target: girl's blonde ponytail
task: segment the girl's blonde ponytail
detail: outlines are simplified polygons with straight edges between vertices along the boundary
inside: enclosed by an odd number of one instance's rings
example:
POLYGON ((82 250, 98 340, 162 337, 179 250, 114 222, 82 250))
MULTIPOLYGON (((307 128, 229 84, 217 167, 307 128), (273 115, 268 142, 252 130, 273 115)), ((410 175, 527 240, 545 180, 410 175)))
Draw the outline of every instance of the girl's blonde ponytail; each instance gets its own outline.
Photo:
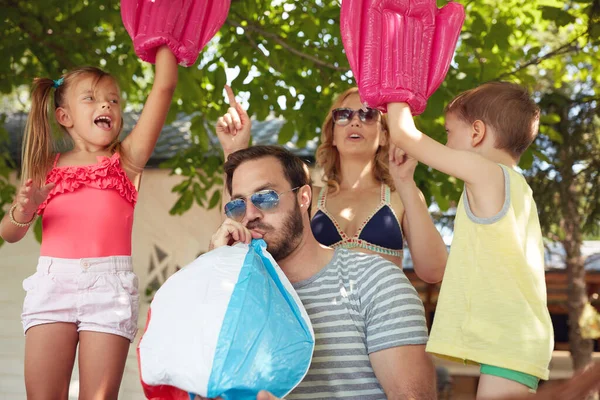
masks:
POLYGON ((53 147, 53 141, 49 118, 51 98, 53 91, 54 81, 47 78, 37 78, 34 80, 31 100, 31 109, 26 124, 22 155, 22 181, 24 182, 29 179, 33 180, 34 184, 40 186, 44 184, 47 172, 51 166, 54 152, 53 147))

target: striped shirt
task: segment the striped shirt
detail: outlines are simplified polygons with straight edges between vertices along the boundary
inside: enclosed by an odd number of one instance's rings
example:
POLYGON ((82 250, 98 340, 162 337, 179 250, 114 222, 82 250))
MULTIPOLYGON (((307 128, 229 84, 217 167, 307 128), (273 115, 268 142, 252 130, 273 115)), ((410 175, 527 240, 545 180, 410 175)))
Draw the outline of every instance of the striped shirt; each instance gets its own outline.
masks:
POLYGON ((427 331, 423 305, 416 291, 404 274, 395 264, 378 256, 338 248, 329 264, 312 278, 293 284, 309 316, 314 329, 316 342, 310 369, 302 382, 288 395, 287 399, 325 399, 332 398, 355 399, 386 399, 385 394, 375 375, 369 359, 370 353, 398 346, 421 344, 427 343, 427 331))

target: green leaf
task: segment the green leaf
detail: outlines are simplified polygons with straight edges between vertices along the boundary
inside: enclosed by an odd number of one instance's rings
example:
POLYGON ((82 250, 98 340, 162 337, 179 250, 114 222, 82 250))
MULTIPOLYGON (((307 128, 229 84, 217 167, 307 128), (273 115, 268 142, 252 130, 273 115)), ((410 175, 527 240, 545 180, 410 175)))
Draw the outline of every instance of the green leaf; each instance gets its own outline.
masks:
POLYGON ((290 141, 293 137, 295 133, 295 128, 292 120, 287 120, 280 130, 278 134, 278 143, 280 144, 284 144, 290 141))
POLYGON ((475 32, 479 35, 483 34, 483 33, 488 31, 488 27, 487 24, 481 14, 477 12, 472 12, 471 16, 473 20, 471 27, 471 32, 475 32))
POLYGON ((528 56, 529 55, 536 56, 540 56, 539 55, 541 51, 541 46, 535 46, 531 48, 527 51, 528 56))
POLYGON ((171 192, 183 193, 184 192, 187 190, 191 183, 191 181, 190 179, 186 179, 186 180, 181 182, 174 187, 172 188, 171 192))
POLYGON ((530 169, 532 165, 534 160, 532 148, 530 147, 522 154, 520 159, 519 162, 519 167, 525 170, 526 170, 530 169))
POLYGON ((169 212, 172 215, 182 215, 186 211, 190 209, 193 203, 194 199, 192 192, 186 190, 180 197, 174 205, 169 212))
POLYGON ((592 24, 589 29, 589 34, 590 38, 597 40, 600 39, 600 23, 594 23, 596 24, 592 24))
MULTIPOLYGON (((198 177, 199 179, 205 187, 209 184, 209 181, 207 177, 203 174, 199 174, 198 177)), ((205 172, 207 171, 205 170, 204 170, 205 172)))
POLYGON ((563 139, 561 133, 556 130, 553 128, 549 126, 540 126, 540 131, 547 136, 548 136, 548 138, 554 142, 561 144, 563 143, 563 139))
POLYGON ((304 16, 306 17, 301 19, 300 25, 298 30, 305 33, 305 36, 309 38, 314 38, 318 35, 319 29, 310 15, 306 15, 304 16))
POLYGON ((216 76, 215 81, 214 83, 216 92, 221 93, 224 87, 227 82, 226 74, 224 69, 222 65, 219 64, 219 65, 216 71, 216 76))
POLYGON ((199 183, 195 182, 193 186, 194 197, 196 201, 199 206, 204 207, 203 197, 205 197, 206 196, 205 191, 201 188, 199 183))
POLYGON ((34 224, 34 234, 36 239, 40 244, 42 240, 42 218, 37 218, 36 222, 34 224))
POLYGON ((176 119, 179 111, 178 108, 172 105, 171 106, 168 112, 167 117, 165 121, 165 125, 168 125, 173 123, 176 119))
POLYGON ((553 114, 548 114, 540 116, 540 123, 550 125, 558 124, 561 120, 560 116, 558 114, 552 113, 553 114))
POLYGON ((575 17, 568 12, 560 8, 547 6, 542 6, 538 8, 542 11, 542 18, 549 20, 554 21, 557 26, 561 27, 569 24, 575 22, 575 17))
POLYGON ((547 163, 550 163, 551 161, 547 156, 540 151, 534 148, 533 151, 534 156, 543 161, 547 163))
POLYGON ((211 176, 216 172, 221 170, 223 161, 220 157, 214 156, 209 156, 206 160, 204 166, 204 172, 208 175, 206 176, 211 176))
POLYGON ((204 123, 204 118, 200 117, 194 117, 191 122, 190 130, 198 147, 201 152, 205 152, 208 150, 210 143, 208 135, 204 123))
POLYGON ((433 195, 435 201, 442 211, 443 210, 447 210, 449 207, 449 201, 447 197, 442 195, 440 188, 440 187, 434 184, 435 185, 429 185, 430 190, 433 195))
POLYGON ((221 196, 221 194, 219 190, 215 190, 212 195, 209 202, 208 209, 212 209, 216 207, 218 204, 220 200, 221 196))
POLYGON ((508 50, 510 46, 509 39, 513 32, 511 28, 507 24, 502 21, 498 21, 491 26, 489 34, 486 37, 485 43, 489 50, 493 49, 494 45, 497 45, 500 50, 503 51, 508 50))

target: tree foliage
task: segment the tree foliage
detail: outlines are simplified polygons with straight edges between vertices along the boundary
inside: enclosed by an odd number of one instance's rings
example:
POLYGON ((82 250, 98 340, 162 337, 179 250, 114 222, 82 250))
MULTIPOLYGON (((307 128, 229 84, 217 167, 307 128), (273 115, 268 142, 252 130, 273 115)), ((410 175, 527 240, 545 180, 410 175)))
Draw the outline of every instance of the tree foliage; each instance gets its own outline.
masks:
MULTIPOLYGON (((321 124, 334 96, 353 84, 339 33, 339 0, 233 0, 226 23, 194 67, 180 69, 180 80, 170 114, 170 122, 178 113, 195 114, 190 130, 192 140, 189 148, 166 163, 165 167, 182 176, 182 183, 172 189, 181 196, 170 212, 182 214, 195 203, 206 206, 219 204, 218 194, 208 200, 208 193, 221 182, 220 174, 221 156, 212 146, 209 137, 214 122, 226 109, 222 88, 228 79, 226 70, 233 68, 232 86, 249 105, 249 113, 260 121, 270 114, 283 117, 286 122, 279 134, 279 143, 292 141, 300 147, 319 135, 321 124)), ((506 79, 526 85, 541 99, 543 95, 580 81, 599 82, 600 70, 579 67, 599 59, 598 0, 544 1, 496 0, 464 1, 466 18, 453 64, 444 83, 430 100, 426 111, 417 121, 422 130, 444 142, 443 107, 456 94, 489 80, 506 79)), ((40 2, 1 0, 3 20, 0 65, 0 91, 11 100, 11 109, 28 106, 15 103, 15 93, 26 92, 35 76, 57 76, 67 69, 83 64, 98 65, 113 73, 118 78, 130 108, 139 110, 152 80, 152 67, 139 61, 133 52, 131 41, 122 25, 118 0, 47 0, 40 2)), ((416 180, 428 198, 433 198, 444 210, 457 198, 461 188, 456 180, 420 165, 416 173, 416 180)), ((544 158, 539 146, 522 158, 523 167, 530 168, 535 157, 544 158)), ((10 197, 10 185, 4 185, 1 200, 10 197)), ((438 7, 446 2, 438 0, 438 7)))

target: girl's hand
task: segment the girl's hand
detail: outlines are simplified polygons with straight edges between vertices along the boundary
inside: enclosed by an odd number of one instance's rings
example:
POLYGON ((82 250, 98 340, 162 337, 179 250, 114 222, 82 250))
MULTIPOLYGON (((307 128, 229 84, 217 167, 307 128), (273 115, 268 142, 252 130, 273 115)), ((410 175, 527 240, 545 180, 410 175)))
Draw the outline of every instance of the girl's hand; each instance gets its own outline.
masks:
POLYGON ((251 123, 250 119, 247 113, 237 102, 230 86, 224 85, 228 96, 230 106, 226 114, 219 118, 216 125, 216 133, 226 156, 238 150, 244 149, 248 147, 250 139, 251 123))
POLYGON ((55 187, 55 183, 50 183, 40 188, 33 185, 32 179, 28 179, 21 187, 16 197, 16 202, 17 206, 15 211, 20 213, 27 221, 18 221, 24 223, 30 221, 33 217, 38 208, 47 198, 51 190, 55 187))
POLYGON ((400 183, 413 181, 414 172, 418 162, 415 158, 411 157, 403 151, 403 150, 392 143, 390 143, 389 154, 389 171, 395 182, 399 182, 400 183))

